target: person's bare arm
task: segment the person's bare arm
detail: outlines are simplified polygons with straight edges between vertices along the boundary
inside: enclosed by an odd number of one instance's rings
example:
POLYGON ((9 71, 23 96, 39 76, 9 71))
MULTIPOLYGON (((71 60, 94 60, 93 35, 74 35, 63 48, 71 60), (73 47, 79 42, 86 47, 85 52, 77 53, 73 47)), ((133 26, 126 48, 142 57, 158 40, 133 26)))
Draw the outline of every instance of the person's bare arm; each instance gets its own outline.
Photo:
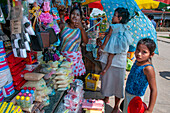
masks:
POLYGON ((157 94, 157 90, 156 83, 155 72, 152 66, 146 66, 148 67, 144 68, 144 73, 146 76, 149 84, 150 92, 150 96, 148 108, 144 113, 152 113, 154 106, 156 102, 157 94))
POLYGON ((112 29, 110 26, 109 30, 108 34, 107 34, 104 42, 102 46, 101 45, 101 49, 104 49, 109 40, 113 30, 112 29))
POLYGON ((83 42, 86 44, 88 43, 88 38, 86 33, 83 27, 81 22, 77 23, 76 22, 75 27, 76 27, 80 29, 83 42))

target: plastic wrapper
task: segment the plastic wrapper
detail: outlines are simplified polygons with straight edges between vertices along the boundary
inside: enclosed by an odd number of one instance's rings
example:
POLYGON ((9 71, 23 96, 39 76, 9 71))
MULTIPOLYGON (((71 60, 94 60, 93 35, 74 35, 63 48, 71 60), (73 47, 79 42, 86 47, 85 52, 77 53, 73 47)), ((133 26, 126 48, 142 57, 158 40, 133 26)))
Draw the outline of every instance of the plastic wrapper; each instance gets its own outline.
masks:
POLYGON ((64 67, 70 68, 71 66, 72 64, 73 66, 73 62, 63 61, 65 62, 61 62, 63 63, 59 66, 64 67))
POLYGON ((56 84, 61 85, 63 85, 68 84, 68 80, 67 79, 65 80, 61 80, 56 82, 56 84))
POLYGON ((64 74, 62 75, 66 74, 65 75, 68 73, 66 69, 62 68, 59 68, 56 72, 57 76, 58 75, 64 74))
POLYGON ((52 68, 57 68, 59 63, 58 61, 54 61, 56 62, 51 62, 49 63, 52 68))
POLYGON ((42 102, 42 97, 40 96, 36 96, 35 101, 38 102, 42 102))
POLYGON ((47 96, 46 92, 43 90, 39 91, 36 92, 37 96, 39 96, 43 97, 47 96))
POLYGON ((58 85, 58 88, 65 88, 70 84, 68 83, 63 85, 58 85))
POLYGON ((22 87, 22 88, 27 87, 35 87, 37 91, 38 90, 43 90, 46 85, 46 81, 45 83, 44 79, 42 79, 38 81, 29 81, 25 83, 22 87))
POLYGON ((44 75, 45 74, 37 73, 28 73, 24 74, 24 79, 26 80, 39 81, 44 75))
POLYGON ((58 85, 56 84, 52 87, 55 89, 59 88, 58 87, 58 85))
POLYGON ((67 76, 63 75, 58 75, 53 79, 58 80, 63 80, 67 79, 67 76))
POLYGON ((43 98, 42 97, 43 103, 44 106, 48 106, 50 103, 50 101, 49 96, 47 96, 43 98))

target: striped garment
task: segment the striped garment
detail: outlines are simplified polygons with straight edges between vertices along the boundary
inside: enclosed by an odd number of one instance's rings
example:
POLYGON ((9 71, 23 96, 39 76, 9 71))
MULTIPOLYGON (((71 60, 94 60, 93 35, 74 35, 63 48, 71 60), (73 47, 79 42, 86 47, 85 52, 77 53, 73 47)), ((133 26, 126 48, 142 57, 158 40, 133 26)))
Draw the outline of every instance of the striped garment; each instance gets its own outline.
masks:
POLYGON ((70 51, 75 52, 79 51, 79 48, 81 40, 81 32, 79 28, 73 29, 70 28, 66 25, 62 31, 61 32, 61 48, 60 46, 62 52, 63 51, 70 51))

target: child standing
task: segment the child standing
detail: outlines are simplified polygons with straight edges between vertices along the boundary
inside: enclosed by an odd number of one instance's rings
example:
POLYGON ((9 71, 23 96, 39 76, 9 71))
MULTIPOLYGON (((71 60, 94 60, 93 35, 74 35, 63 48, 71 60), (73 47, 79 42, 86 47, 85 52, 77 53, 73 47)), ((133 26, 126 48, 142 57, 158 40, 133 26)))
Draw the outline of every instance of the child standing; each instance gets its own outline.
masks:
POLYGON ((103 96, 105 96, 104 100, 106 104, 109 100, 109 96, 115 95, 115 104, 114 108, 112 112, 117 113, 119 110, 120 112, 119 108, 120 98, 123 98, 124 96, 124 79, 126 71, 126 65, 127 53, 129 45, 132 43, 132 38, 130 33, 128 29, 125 25, 130 19, 129 18, 129 13, 127 9, 123 8, 117 8, 112 19, 112 23, 110 26, 108 35, 107 35, 103 44, 101 47, 105 52, 102 52, 102 55, 101 55, 99 60, 101 63, 103 71, 99 74, 102 75, 101 84, 101 92, 103 96))
POLYGON ((154 68, 151 62, 151 59, 154 55, 154 51, 156 47, 156 45, 153 40, 146 38, 144 39, 142 39, 138 42, 137 47, 135 53, 136 60, 131 70, 127 80, 126 85, 125 91, 126 91, 125 95, 124 106, 123 112, 126 113, 127 113, 128 103, 129 105, 130 100, 134 98, 135 96, 139 96, 143 100, 144 95, 148 85, 149 83, 150 93, 150 97, 148 109, 143 113, 152 113, 156 100, 157 94, 157 90, 155 77, 155 73, 154 68))

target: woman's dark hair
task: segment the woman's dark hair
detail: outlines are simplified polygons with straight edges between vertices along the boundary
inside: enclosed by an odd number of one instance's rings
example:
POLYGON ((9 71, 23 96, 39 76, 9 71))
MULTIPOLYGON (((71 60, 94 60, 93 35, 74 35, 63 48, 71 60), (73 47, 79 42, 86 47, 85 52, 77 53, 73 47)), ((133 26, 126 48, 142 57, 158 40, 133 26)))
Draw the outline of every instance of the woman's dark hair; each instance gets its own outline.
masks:
POLYGON ((147 38, 143 38, 145 39, 142 39, 138 42, 137 47, 141 44, 142 44, 146 45, 150 52, 151 55, 155 50, 156 46, 155 42, 151 39, 147 38))
POLYGON ((129 19, 130 15, 128 9, 122 8, 124 7, 120 7, 116 9, 115 12, 118 12, 118 17, 122 17, 122 21, 121 19, 120 23, 125 24, 131 19, 129 19))
POLYGON ((154 20, 154 15, 153 14, 149 14, 148 17, 149 18, 152 20, 153 18, 154 20))
POLYGON ((80 9, 77 7, 73 7, 70 12, 70 15, 69 15, 71 18, 71 14, 72 14, 74 10, 79 10, 81 19, 82 17, 82 13, 81 9, 80 9))

